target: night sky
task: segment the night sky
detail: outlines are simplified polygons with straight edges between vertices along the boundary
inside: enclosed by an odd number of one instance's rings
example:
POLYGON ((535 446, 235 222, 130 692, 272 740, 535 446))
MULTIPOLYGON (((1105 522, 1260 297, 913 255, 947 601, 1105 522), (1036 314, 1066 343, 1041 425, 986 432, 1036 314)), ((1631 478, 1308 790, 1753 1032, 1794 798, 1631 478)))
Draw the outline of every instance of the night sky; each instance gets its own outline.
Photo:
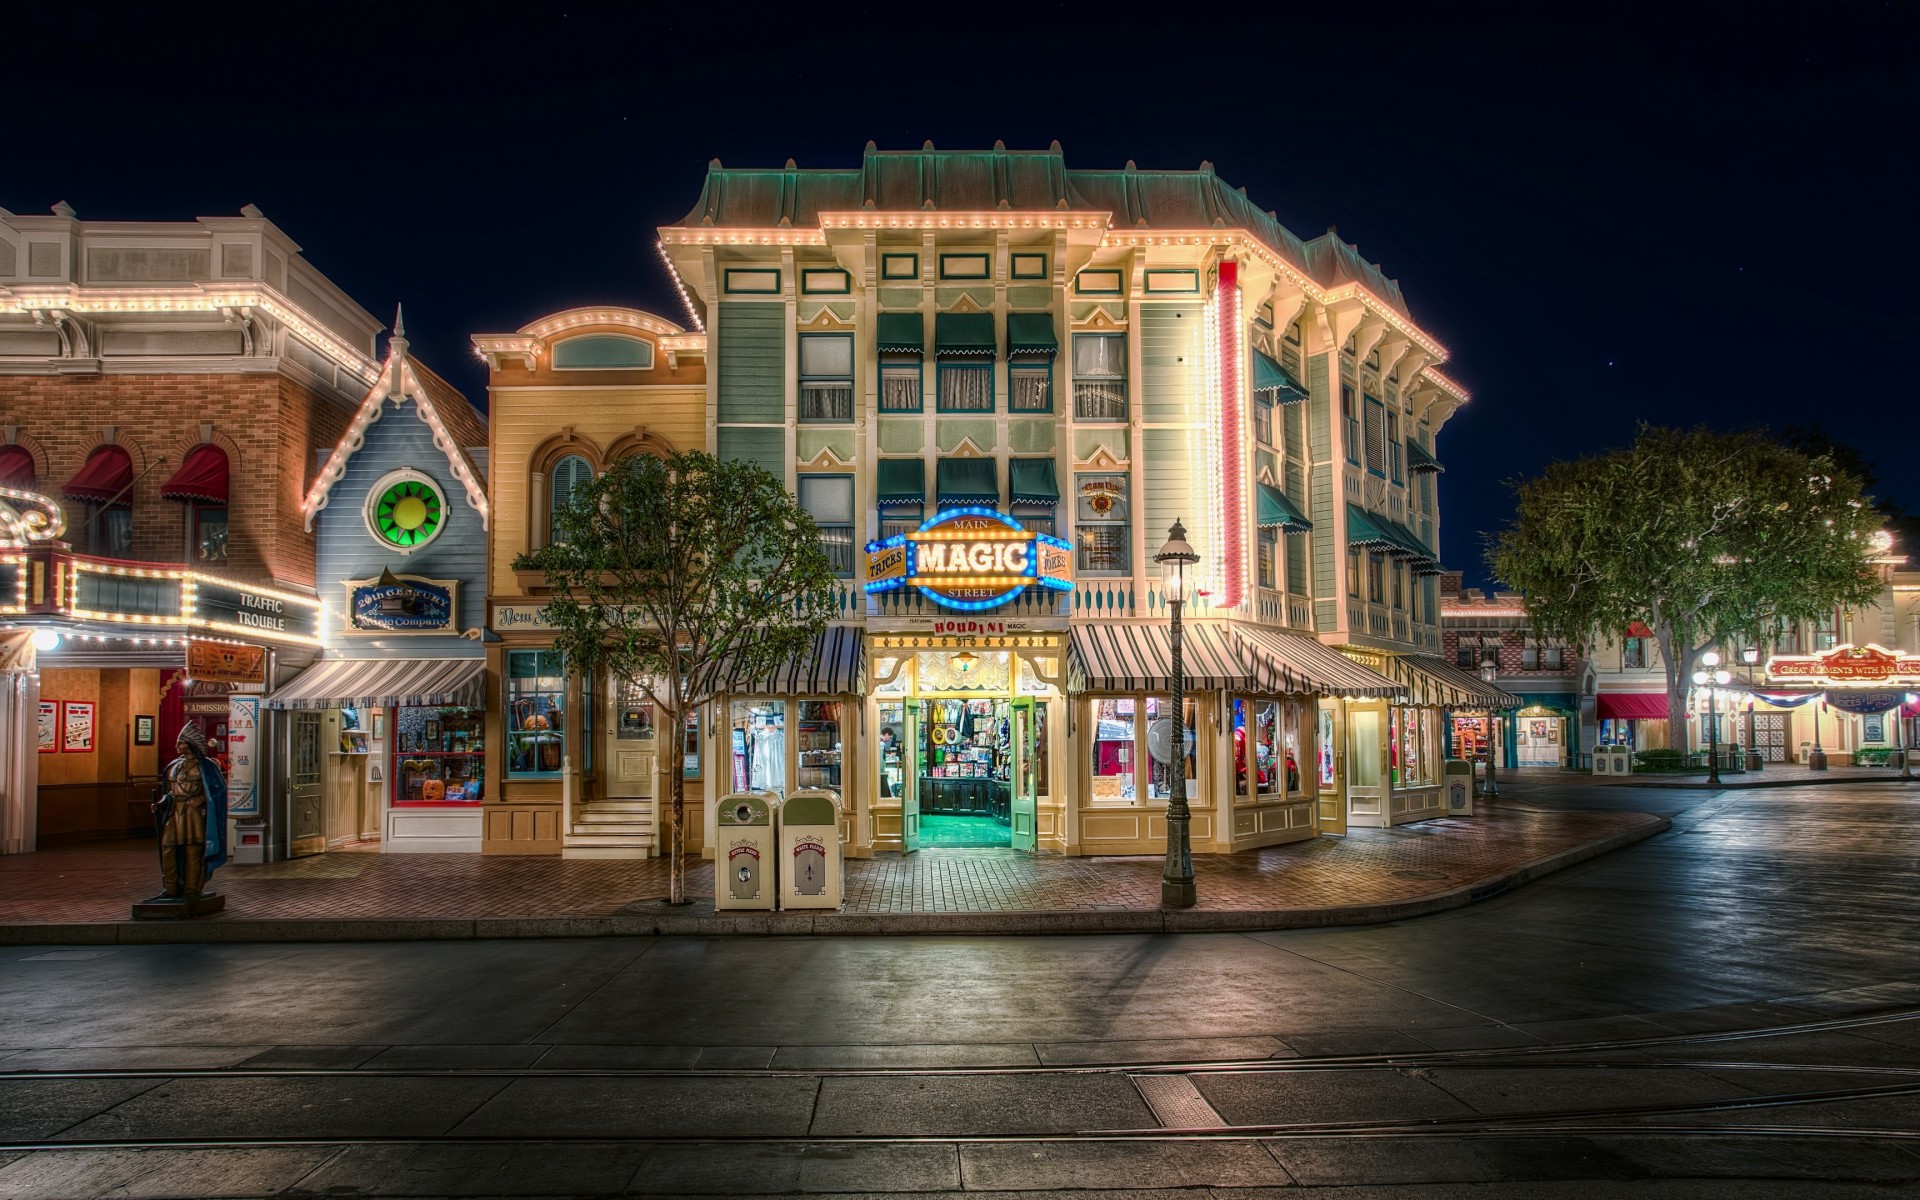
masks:
POLYGON ((1638 420, 1741 426, 1816 421, 1869 456, 1893 505, 1920 510, 1913 374, 1920 13, 1907 4, 1744 5, 1512 9, 1437 4, 1399 14, 1371 5, 1343 23, 1288 4, 1284 22, 1245 25, 1235 6, 1159 6, 1191 20, 1128 23, 1125 6, 805 5, 805 19, 764 16, 755 5, 422 7, 397 4, 103 13, 94 7, 10 11, 9 116, 0 147, 0 208, 36 214, 65 199, 86 219, 189 219, 258 204, 339 286, 384 320, 402 300, 416 354, 484 402, 484 374, 467 341, 572 305, 617 302, 682 317, 652 248, 653 230, 692 208, 709 158, 737 166, 856 166, 867 139, 887 149, 1063 146, 1069 166, 1193 168, 1204 159, 1304 238, 1333 226, 1402 283, 1416 319, 1453 351, 1445 369, 1475 396, 1441 433, 1443 550, 1449 565, 1481 578, 1480 537, 1508 516, 1507 480, 1553 459, 1626 442, 1638 420))

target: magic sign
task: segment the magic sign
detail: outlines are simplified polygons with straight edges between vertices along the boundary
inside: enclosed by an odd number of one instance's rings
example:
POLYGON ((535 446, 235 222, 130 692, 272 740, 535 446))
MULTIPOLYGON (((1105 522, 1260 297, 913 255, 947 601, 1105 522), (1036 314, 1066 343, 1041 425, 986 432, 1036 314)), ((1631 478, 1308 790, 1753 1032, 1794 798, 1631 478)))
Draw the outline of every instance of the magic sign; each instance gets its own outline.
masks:
POLYGON ((1024 529, 1019 523, 993 509, 968 507, 941 511, 912 533, 898 535, 867 544, 866 593, 873 594, 913 587, 937 603, 960 610, 980 610, 1004 605, 1030 586, 1062 591, 1071 590, 1072 546, 1064 539, 1024 529))

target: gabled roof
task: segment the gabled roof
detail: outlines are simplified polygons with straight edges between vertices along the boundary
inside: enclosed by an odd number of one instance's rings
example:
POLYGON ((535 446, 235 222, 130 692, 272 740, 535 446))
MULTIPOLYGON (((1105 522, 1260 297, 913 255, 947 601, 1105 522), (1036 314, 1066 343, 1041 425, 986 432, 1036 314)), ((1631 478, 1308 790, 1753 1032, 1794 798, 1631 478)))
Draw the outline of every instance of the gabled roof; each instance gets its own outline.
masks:
POLYGON ((364 444, 367 429, 383 415, 386 400, 413 399, 416 416, 431 429, 434 445, 446 455, 449 469, 465 491, 468 504, 480 515, 484 529, 490 516, 484 476, 466 449, 487 444, 487 425, 464 395, 449 383, 409 356, 402 322, 397 318, 387 357, 376 380, 360 404, 345 434, 334 448, 300 506, 309 530, 317 513, 328 505, 331 489, 344 475, 351 458, 364 444))

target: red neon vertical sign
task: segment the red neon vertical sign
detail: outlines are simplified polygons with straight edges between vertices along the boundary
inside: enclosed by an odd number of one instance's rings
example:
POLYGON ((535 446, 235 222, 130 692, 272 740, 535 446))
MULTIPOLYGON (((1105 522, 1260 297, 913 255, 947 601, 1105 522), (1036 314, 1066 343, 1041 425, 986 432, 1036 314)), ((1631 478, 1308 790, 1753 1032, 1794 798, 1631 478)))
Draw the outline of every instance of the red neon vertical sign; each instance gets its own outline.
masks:
POLYGON ((1232 608, 1240 605, 1244 591, 1246 550, 1243 533, 1246 493, 1241 447, 1243 418, 1241 399, 1242 367, 1242 332, 1240 295, 1237 282, 1237 263, 1223 260, 1219 266, 1216 308, 1219 386, 1222 487, 1220 493, 1221 504, 1223 607, 1232 608))

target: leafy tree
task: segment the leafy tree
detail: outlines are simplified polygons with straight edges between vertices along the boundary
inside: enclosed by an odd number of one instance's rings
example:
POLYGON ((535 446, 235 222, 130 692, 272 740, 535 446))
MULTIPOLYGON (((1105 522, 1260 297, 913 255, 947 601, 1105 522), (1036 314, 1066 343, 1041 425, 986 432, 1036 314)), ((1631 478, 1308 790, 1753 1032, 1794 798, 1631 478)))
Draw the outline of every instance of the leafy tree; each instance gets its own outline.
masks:
MULTIPOLYGON (((555 535, 550 545, 515 558, 514 569, 543 572, 553 592, 545 611, 570 670, 586 679, 601 674, 650 697, 676 740, 693 708, 807 653, 838 606, 838 585, 811 516, 787 493, 780 479, 755 465, 690 451, 665 459, 641 455, 618 461, 599 477, 577 488, 554 516, 555 535)), ((670 904, 684 904, 685 787, 676 752, 670 787, 670 904)))
POLYGON ((1724 433, 1642 426, 1630 448, 1551 466, 1539 477, 1515 482, 1518 508, 1511 523, 1488 540, 1487 563, 1498 578, 1524 594, 1529 619, 1544 634, 1588 647, 1640 621, 1654 633, 1665 669, 1671 730, 1684 729, 1685 697, 1697 655, 1716 644, 1737 638, 1757 645, 1781 620, 1806 620, 1876 598, 1880 585, 1870 561, 1882 519, 1856 476, 1838 466, 1830 455, 1808 455, 1758 433, 1724 433))

